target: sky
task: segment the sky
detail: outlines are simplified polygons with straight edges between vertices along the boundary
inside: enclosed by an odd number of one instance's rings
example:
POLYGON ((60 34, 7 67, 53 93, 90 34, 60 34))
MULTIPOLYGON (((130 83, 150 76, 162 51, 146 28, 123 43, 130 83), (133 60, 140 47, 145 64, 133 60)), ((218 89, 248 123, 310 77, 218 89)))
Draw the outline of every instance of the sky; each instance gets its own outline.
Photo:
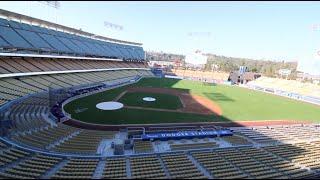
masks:
POLYGON ((60 9, 55 9, 37 1, 25 2, 0 2, 0 7, 7 10, 54 22, 104 36, 125 40, 143 43, 143 48, 148 51, 160 51, 185 55, 198 49, 203 52, 226 56, 270 60, 300 61, 306 64, 318 63, 320 68, 320 2, 159 2, 100 2, 96 1, 92 2, 87 1, 75 2, 60 1, 60 9), (104 27, 104 21, 123 26, 122 31, 104 27))

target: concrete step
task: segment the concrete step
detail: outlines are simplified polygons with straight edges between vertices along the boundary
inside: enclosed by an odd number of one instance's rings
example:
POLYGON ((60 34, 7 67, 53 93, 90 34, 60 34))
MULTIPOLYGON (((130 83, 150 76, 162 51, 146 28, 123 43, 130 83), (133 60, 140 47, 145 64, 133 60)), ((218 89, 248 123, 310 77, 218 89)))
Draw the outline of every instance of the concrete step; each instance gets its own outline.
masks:
POLYGON ((48 179, 53 175, 64 166, 66 165, 68 161, 67 159, 64 159, 58 163, 53 167, 43 174, 40 178, 41 179, 48 179))
POLYGON ((213 178, 209 172, 199 163, 198 162, 190 153, 187 153, 187 155, 188 159, 192 161, 192 163, 196 166, 199 171, 207 177, 211 179, 213 179, 213 178))
POLYGON ((106 161, 106 159, 102 159, 104 160, 100 160, 97 166, 92 178, 95 179, 101 179, 102 177, 103 172, 105 167, 106 161))
POLYGON ((72 133, 67 136, 63 137, 59 139, 53 143, 48 145, 48 146, 45 148, 49 150, 50 149, 55 148, 53 147, 57 146, 71 138, 78 135, 82 130, 78 130, 72 133))

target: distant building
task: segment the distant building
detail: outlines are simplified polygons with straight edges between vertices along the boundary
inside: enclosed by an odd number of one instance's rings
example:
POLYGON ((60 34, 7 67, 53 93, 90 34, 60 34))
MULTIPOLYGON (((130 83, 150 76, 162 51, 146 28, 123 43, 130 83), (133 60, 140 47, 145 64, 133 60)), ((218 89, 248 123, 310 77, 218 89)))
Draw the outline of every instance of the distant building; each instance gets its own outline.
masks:
POLYGON ((179 67, 183 65, 184 64, 185 56, 183 55, 174 54, 159 52, 147 51, 146 54, 146 60, 147 60, 150 67, 159 67, 159 66, 163 68, 172 67, 179 67))
POLYGON ((248 72, 240 73, 240 71, 231 71, 228 80, 229 81, 233 84, 245 84, 250 81, 254 80, 262 76, 260 75, 262 74, 252 72, 248 72))
POLYGON ((315 84, 320 84, 320 75, 311 75, 306 73, 300 72, 298 72, 297 75, 297 80, 302 81, 309 81, 315 84))

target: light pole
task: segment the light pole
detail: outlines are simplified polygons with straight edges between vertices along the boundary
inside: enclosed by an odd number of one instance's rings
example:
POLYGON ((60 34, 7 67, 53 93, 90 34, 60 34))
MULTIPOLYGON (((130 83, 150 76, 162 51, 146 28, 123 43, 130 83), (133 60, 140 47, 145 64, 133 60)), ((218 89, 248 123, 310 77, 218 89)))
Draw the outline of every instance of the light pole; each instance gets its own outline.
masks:
POLYGON ((57 10, 60 9, 61 6, 59 1, 37 1, 37 2, 47 5, 49 7, 51 7, 55 9, 55 21, 56 25, 58 23, 57 20, 58 19, 57 16, 57 10))

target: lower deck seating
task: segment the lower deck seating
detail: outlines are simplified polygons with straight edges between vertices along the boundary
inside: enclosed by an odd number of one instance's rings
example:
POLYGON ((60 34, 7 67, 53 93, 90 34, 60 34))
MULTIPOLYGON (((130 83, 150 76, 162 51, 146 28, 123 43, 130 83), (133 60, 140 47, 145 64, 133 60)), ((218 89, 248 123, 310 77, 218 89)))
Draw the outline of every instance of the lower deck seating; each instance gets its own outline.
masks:
POLYGON ((0 143, 0 149, 6 148, 9 147, 5 144, 1 142, 0 143))
POLYGON ((6 149, 1 150, 0 153, 0 167, 17 161, 30 155, 30 153, 24 151, 11 147, 3 147, 6 149))
POLYGON ((72 59, 58 59, 44 58, 40 59, 34 58, 20 58, 16 57, 14 58, 10 58, 0 57, 0 74, 17 73, 37 72, 50 71, 74 70, 98 69, 119 68, 123 67, 140 68, 146 68, 146 65, 144 63, 132 62, 104 61, 96 60, 72 59))
POLYGON ((14 166, 10 168, 5 170, 4 172, 0 174, 0 177, 7 178, 18 178, 22 179, 27 178, 39 178, 46 172, 50 169, 60 161, 63 159, 61 158, 46 156, 38 154, 38 155, 32 157, 32 158, 25 161, 21 162, 14 166))
POLYGON ((81 132, 77 135, 65 141, 57 146, 54 147, 53 150, 62 152, 83 153, 88 153, 95 154, 100 143, 102 139, 112 139, 114 136, 115 132, 111 131, 105 131, 85 130, 81 130, 81 132))
POLYGON ((233 145, 244 145, 253 144, 244 138, 236 135, 232 135, 234 136, 224 136, 220 138, 223 139, 223 140, 228 142, 233 145))
POLYGON ((44 149, 48 147, 48 146, 56 141, 69 135, 78 130, 79 129, 75 128, 61 124, 59 124, 55 127, 56 126, 50 126, 47 128, 42 129, 38 131, 30 132, 32 133, 20 134, 16 135, 12 137, 12 139, 20 143, 20 142, 28 145, 44 149))
POLYGON ((149 153, 153 152, 153 147, 151 142, 149 141, 135 141, 134 144, 134 149, 135 153, 149 153))
POLYGON ((320 177, 314 173, 319 171, 319 148, 320 141, 298 143, 291 145, 287 144, 262 147, 245 146, 191 151, 182 153, 165 153, 158 155, 149 155, 122 157, 109 157, 104 161, 100 158, 80 158, 60 157, 30 152, 13 147, 0 142, 0 179, 5 178, 41 178, 45 177, 54 178, 93 178, 97 169, 99 164, 104 166, 101 178, 131 178, 135 179, 142 178, 153 178, 157 179, 168 178, 199 178, 203 179, 209 177, 221 179, 240 178, 261 179, 261 178, 284 179, 307 178, 320 177), (50 176, 46 175, 50 171, 50 176))
POLYGON ((68 88, 73 86, 77 86, 85 84, 89 84, 108 81, 128 77, 132 77, 138 75, 145 77, 154 77, 151 71, 147 70, 118 70, 114 71, 87 72, 71 73, 61 74, 41 75, 20 77, 18 80, 10 77, 0 79, 0 98, 3 103, 31 94, 48 91, 49 88, 68 88))
POLYGON ((253 178, 271 178, 279 176, 282 176, 278 172, 262 163, 261 163, 252 157, 247 155, 240 151, 234 148, 229 148, 227 149, 220 149, 216 151, 219 155, 225 158, 228 162, 232 163, 235 167, 239 169, 250 177, 253 178))
POLYGON ((175 179, 178 178, 191 178, 206 179, 207 177, 203 175, 187 156, 186 154, 172 154, 168 155, 161 155, 161 158, 165 166, 169 172, 171 178, 175 179))
POLYGON ((159 158, 155 155, 150 155, 152 156, 134 157, 130 158, 130 164, 131 174, 131 178, 136 179, 154 178, 158 179, 162 179, 166 178, 166 175, 161 165, 159 158))
MULTIPOLYGON (((319 154, 320 147, 318 147, 312 144, 304 143, 299 143, 292 145, 286 144, 282 145, 265 147, 264 149, 292 164, 297 164, 303 166, 309 167, 312 170, 319 170, 320 168, 320 152, 319 154)), ((300 177, 307 176, 313 174, 308 171, 300 169, 294 169, 294 171, 293 172, 289 172, 292 178, 293 177, 300 177)))
POLYGON ((171 150, 175 151, 178 150, 184 150, 195 149, 212 148, 220 146, 214 142, 207 142, 205 143, 201 143, 185 144, 174 144, 170 145, 171 150))
POLYGON ((73 179, 83 178, 86 179, 90 179, 92 178, 95 171, 97 165, 99 161, 99 159, 84 159, 72 158, 60 169, 51 177, 54 178, 73 179))
POLYGON ((240 178, 245 178, 249 177, 245 173, 234 166, 234 165, 227 161, 221 156, 215 152, 195 152, 191 154, 214 178, 219 178, 217 179, 223 178, 230 179, 235 178, 233 179, 240 178))
POLYGON ((34 105, 28 104, 27 105, 24 101, 22 102, 14 105, 10 107, 7 111, 7 119, 12 121, 12 126, 14 131, 19 132, 27 131, 33 129, 44 127, 48 125, 48 124, 44 119, 43 117, 47 114, 48 114, 49 110, 48 106, 38 105, 36 100, 34 105))
POLYGON ((110 159, 107 159, 103 173, 102 178, 107 179, 117 179, 115 178, 123 179, 127 178, 126 167, 126 159, 124 158, 114 158, 110 159))
POLYGON ((262 150, 264 149, 259 149, 253 148, 247 147, 249 148, 240 149, 240 151, 244 154, 253 158, 259 162, 262 163, 271 168, 275 171, 278 172, 278 176, 273 176, 277 174, 272 173, 272 174, 267 175, 269 176, 274 175, 271 177, 273 178, 277 178, 286 179, 290 178, 303 177, 307 170, 299 168, 292 163, 284 159, 282 159, 273 155, 269 152, 262 150))

